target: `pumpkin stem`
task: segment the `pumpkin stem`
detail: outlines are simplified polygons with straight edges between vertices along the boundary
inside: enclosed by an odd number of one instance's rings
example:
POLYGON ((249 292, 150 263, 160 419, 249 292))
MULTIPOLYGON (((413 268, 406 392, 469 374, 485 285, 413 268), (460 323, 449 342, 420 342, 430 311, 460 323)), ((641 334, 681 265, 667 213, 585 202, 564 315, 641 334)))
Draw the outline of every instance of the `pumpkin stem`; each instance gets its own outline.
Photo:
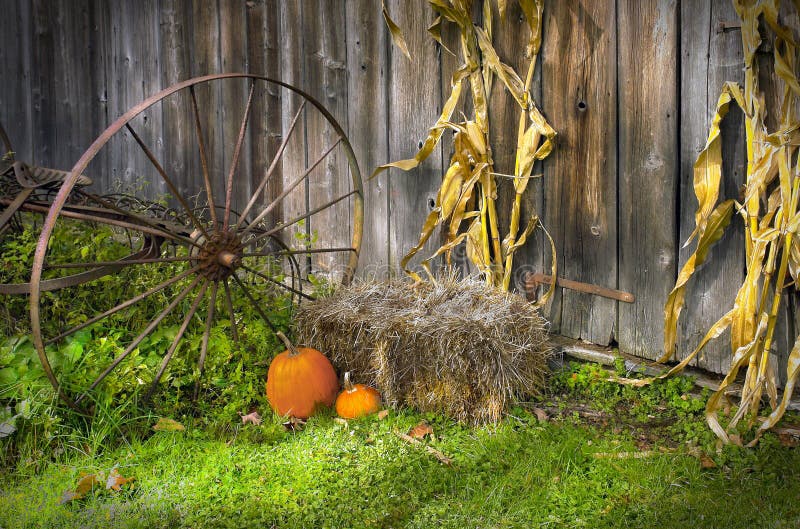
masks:
POLYGON ((300 354, 298 350, 295 346, 285 335, 285 334, 280 331, 279 330, 276 334, 283 342, 290 353, 288 356, 293 357, 300 354))
POLYGON ((348 370, 344 375, 344 384, 345 390, 349 392, 353 390, 354 389, 350 378, 350 373, 348 370))

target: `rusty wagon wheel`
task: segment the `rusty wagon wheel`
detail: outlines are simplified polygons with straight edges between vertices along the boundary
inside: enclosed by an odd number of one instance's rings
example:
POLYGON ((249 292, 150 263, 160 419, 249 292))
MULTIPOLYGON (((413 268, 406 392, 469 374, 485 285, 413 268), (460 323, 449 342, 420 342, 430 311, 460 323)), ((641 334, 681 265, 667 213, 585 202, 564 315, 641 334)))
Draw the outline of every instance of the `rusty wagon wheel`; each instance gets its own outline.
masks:
POLYGON ((50 206, 35 250, 30 285, 30 312, 33 341, 45 373, 62 400, 76 410, 85 411, 93 391, 128 363, 140 346, 167 326, 170 330, 147 394, 156 389, 176 351, 190 349, 182 345, 191 335, 200 350, 185 351, 195 367, 194 399, 198 394, 207 354, 213 354, 210 337, 214 325, 224 319, 234 343, 238 344, 245 315, 260 317, 274 332, 276 328, 263 306, 278 296, 295 304, 312 297, 321 284, 348 283, 353 277, 360 249, 363 217, 362 181, 351 145, 334 117, 310 95, 284 82, 248 74, 222 74, 189 79, 157 93, 131 109, 109 126, 78 160, 50 206), (180 212, 167 218, 119 201, 92 195, 93 207, 78 211, 65 203, 80 174, 93 176, 116 172, 114 158, 127 153, 125 174, 141 176, 160 185, 160 201, 180 212), (100 328, 115 317, 137 322, 123 343, 101 366, 82 366, 82 381, 65 387, 48 355, 88 328, 100 328), (124 290, 104 305, 97 296, 76 295, 69 323, 47 321, 47 309, 53 299, 45 285, 77 270, 83 273, 101 269, 102 278, 58 292, 60 301, 69 298, 71 288, 103 289, 109 273, 126 274, 112 287, 124 290), (76 221, 87 222, 101 233, 81 249, 81 259, 69 261, 59 255, 59 225, 76 221), (251 156, 264 146, 262 113, 280 93, 284 124, 269 156, 251 156), (164 115, 164 130, 190 131, 161 141, 147 141, 150 124, 158 115, 164 115), (125 240, 138 250, 122 259, 104 258, 115 239, 125 240), (241 108, 222 107, 222 93, 240 94, 241 108), (221 142, 220 128, 236 132, 221 142), (183 159, 176 164, 164 151, 183 159), (144 317, 139 310, 152 310, 144 317), (225 117, 238 113, 236 120, 225 117))

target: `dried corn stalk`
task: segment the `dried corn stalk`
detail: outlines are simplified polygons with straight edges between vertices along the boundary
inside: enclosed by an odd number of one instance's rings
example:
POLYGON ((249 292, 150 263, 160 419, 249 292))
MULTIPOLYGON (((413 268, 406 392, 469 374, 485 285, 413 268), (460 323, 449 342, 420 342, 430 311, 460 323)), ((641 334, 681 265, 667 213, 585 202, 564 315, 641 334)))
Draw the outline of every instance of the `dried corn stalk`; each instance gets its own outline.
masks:
MULTIPOLYGON (((689 240, 697 239, 695 250, 682 269, 665 305, 665 355, 660 360, 665 361, 674 355, 678 320, 683 304, 687 283, 699 265, 705 261, 711 246, 720 239, 735 212, 742 218, 745 230, 747 275, 737 294, 732 309, 714 324, 694 351, 664 376, 680 371, 694 359, 707 343, 721 335, 724 330, 731 328, 732 365, 727 375, 707 404, 706 417, 711 428, 724 442, 730 442, 729 432, 746 416, 750 429, 754 426, 761 410, 762 395, 768 395, 771 412, 759 426, 751 443, 755 443, 763 432, 776 424, 783 415, 800 371, 800 336, 796 340, 787 364, 788 381, 779 404, 777 396, 776 381, 769 359, 781 298, 785 292, 788 272, 796 287, 800 268, 800 242, 796 239, 800 226, 800 161, 797 156, 800 143, 800 85, 797 78, 798 47, 791 32, 778 23, 779 0, 732 0, 740 19, 745 61, 745 86, 727 82, 720 96, 707 143, 694 165, 694 189, 699 205, 695 215, 696 227, 689 240), (747 166, 744 196, 741 203, 733 200, 719 201, 722 160, 720 123, 733 102, 744 112, 747 147, 747 166), (764 97, 758 87, 758 64, 753 58, 763 38, 758 30, 760 17, 775 34, 773 64, 782 88, 779 129, 768 132, 765 122, 767 110, 764 97), (725 403, 725 391, 742 368, 747 370, 739 408, 725 428, 720 424, 719 410, 725 403)), ((800 11, 800 2, 794 0, 794 8, 800 11)))
MULTIPOLYGON (((445 129, 454 130, 454 151, 437 196, 435 207, 425 220, 419 241, 401 260, 401 266, 413 279, 422 280, 419 275, 407 267, 411 258, 420 251, 438 226, 446 226, 444 245, 420 263, 431 279, 430 260, 444 253, 449 264, 452 249, 465 242, 468 257, 491 285, 509 289, 514 253, 522 246, 535 228, 541 225, 539 217, 534 214, 520 230, 521 199, 530 179, 534 162, 543 159, 551 152, 555 133, 532 101, 529 90, 541 41, 541 22, 544 0, 518 0, 527 20, 531 34, 526 54, 530 61, 524 81, 509 65, 502 62, 491 43, 493 27, 490 0, 485 0, 483 6, 483 27, 474 26, 471 18, 472 0, 427 0, 438 16, 428 31, 441 44, 441 24, 454 23, 460 30, 461 56, 463 64, 451 78, 452 90, 439 118, 414 158, 392 162, 377 168, 373 176, 391 167, 407 171, 416 167, 428 157, 438 143, 445 129), (495 77, 500 80, 521 108, 514 174, 515 200, 511 209, 508 233, 501 239, 496 201, 496 181, 488 131, 488 95, 495 77), (465 83, 469 84, 474 110, 474 117, 457 123, 450 120, 461 95, 465 83)), ((384 14, 395 43, 404 42, 399 29, 384 9, 384 14)), ((552 254, 552 277, 556 275, 555 247, 550 238, 552 254)), ((502 19, 507 6, 506 0, 496 0, 502 19)), ((552 288, 539 302, 544 304, 552 293, 552 288)))

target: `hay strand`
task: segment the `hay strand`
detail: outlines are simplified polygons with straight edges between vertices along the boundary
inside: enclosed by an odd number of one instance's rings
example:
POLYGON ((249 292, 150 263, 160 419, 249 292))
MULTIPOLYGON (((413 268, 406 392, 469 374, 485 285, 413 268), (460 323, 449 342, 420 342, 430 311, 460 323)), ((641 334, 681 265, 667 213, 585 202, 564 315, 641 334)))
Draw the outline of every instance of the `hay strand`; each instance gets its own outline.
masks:
POLYGON ((471 278, 460 281, 448 276, 431 283, 413 283, 397 279, 384 282, 359 282, 332 295, 301 306, 295 320, 298 341, 325 351, 339 372, 352 371, 358 380, 377 387, 388 405, 409 405, 421 411, 442 413, 460 421, 478 424, 497 421, 515 397, 539 394, 544 383, 548 350, 546 344, 547 324, 535 307, 520 297, 471 278))

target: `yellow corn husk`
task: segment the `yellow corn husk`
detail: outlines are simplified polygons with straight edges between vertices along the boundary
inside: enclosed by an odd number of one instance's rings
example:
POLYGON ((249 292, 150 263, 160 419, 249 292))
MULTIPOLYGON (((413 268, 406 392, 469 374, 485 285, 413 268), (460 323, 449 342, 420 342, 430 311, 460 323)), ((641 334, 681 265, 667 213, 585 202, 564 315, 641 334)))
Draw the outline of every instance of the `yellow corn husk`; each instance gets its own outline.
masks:
MULTIPOLYGON (((762 409, 762 396, 767 394, 771 411, 755 432, 751 445, 783 416, 800 372, 800 335, 795 341, 786 366, 787 382, 779 405, 775 371, 771 358, 777 320, 788 277, 793 279, 795 288, 800 274, 800 246, 797 235, 800 230, 800 161, 793 166, 800 143, 798 108, 800 104, 800 84, 797 78, 797 46, 790 31, 778 23, 779 0, 763 0, 756 2, 733 0, 733 4, 740 18, 745 71, 744 87, 727 82, 720 96, 706 146, 694 165, 694 189, 699 203, 695 218, 696 226, 689 240, 697 239, 696 250, 681 271, 665 306, 665 353, 661 360, 665 361, 674 355, 678 321, 688 283, 697 266, 705 260, 711 245, 720 238, 729 221, 734 206, 744 220, 747 274, 730 311, 712 326, 695 350, 662 377, 678 372, 691 362, 707 343, 720 336, 725 329, 730 328, 732 363, 727 375, 707 404, 706 415, 708 424, 719 438, 730 443, 729 432, 748 416, 747 425, 752 428, 762 409), (742 204, 726 201, 718 205, 722 168, 720 124, 732 100, 744 111, 747 148, 747 167, 742 204), (768 111, 765 97, 759 90, 758 65, 755 61, 755 53, 763 39, 758 29, 761 17, 774 33, 773 66, 782 89, 779 109, 780 123, 779 130, 768 132, 765 120, 768 111), (746 370, 739 408, 724 427, 718 413, 726 400, 725 392, 741 370, 746 370)), ((795 9, 800 13, 800 1, 794 0, 795 9)))
MULTIPOLYGON (((496 27, 491 0, 482 0, 483 26, 479 27, 472 22, 473 0, 427 0, 437 17, 427 31, 442 46, 441 30, 444 23, 454 23, 459 29, 463 65, 453 76, 451 83, 452 90, 436 123, 429 131, 425 142, 413 158, 384 164, 373 171, 373 176, 391 167, 407 171, 416 167, 432 153, 446 128, 454 131, 454 151, 438 192, 434 210, 429 213, 423 225, 418 242, 401 260, 401 267, 416 281, 422 280, 419 274, 408 267, 411 259, 420 252, 438 227, 446 226, 442 245, 420 264, 430 278, 430 261, 444 253, 449 264, 451 252, 460 244, 465 244, 468 258, 490 285, 509 289, 514 253, 526 243, 533 230, 540 226, 550 242, 552 259, 551 267, 554 277, 557 269, 555 245, 534 212, 524 229, 520 231, 521 200, 536 160, 544 159, 552 151, 555 132, 532 101, 529 92, 541 39, 541 25, 544 0, 518 0, 531 32, 526 54, 530 62, 524 82, 514 69, 502 62, 492 43, 493 35, 501 30, 508 6, 506 0, 497 0, 500 25, 496 27), (515 201, 512 207, 508 233, 502 236, 496 207, 497 191, 488 122, 488 98, 495 78, 499 79, 520 107, 520 125, 514 172, 515 201), (451 120, 465 82, 469 83, 474 117, 456 123, 451 120), (466 229, 462 226, 467 220, 469 224, 466 229)), ((384 14, 395 44, 399 46, 405 40, 384 9, 384 14)), ((552 286, 538 303, 545 303, 553 294, 552 286)))

